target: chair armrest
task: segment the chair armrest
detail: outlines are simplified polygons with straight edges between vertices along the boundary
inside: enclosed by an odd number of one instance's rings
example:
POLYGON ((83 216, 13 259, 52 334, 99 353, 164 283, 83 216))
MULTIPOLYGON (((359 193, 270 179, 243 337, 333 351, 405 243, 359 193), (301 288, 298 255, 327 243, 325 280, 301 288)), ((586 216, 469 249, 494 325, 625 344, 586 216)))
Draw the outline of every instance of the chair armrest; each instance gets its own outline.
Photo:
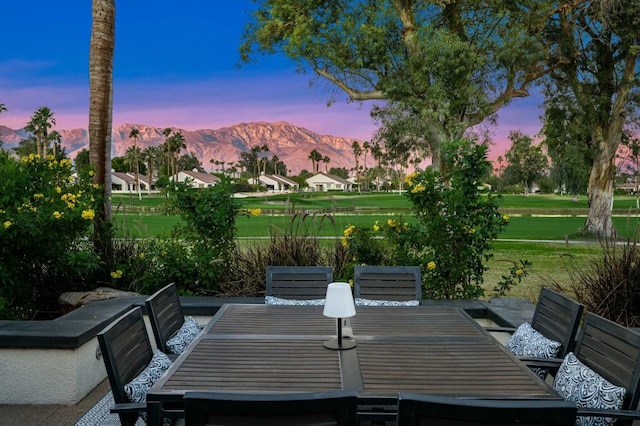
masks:
POLYGON ((586 416, 609 417, 618 419, 635 420, 640 420, 640 411, 634 410, 618 410, 606 409, 586 408, 578 407, 577 412, 577 416, 586 416))
POLYGON ((491 332, 499 332, 512 333, 516 331, 516 328, 510 327, 506 327, 493 326, 489 327, 484 327, 486 331, 491 332))
POLYGON ((124 413, 133 412, 146 411, 147 408, 146 403, 116 403, 111 407, 110 412, 113 413, 124 413))
POLYGON ((557 370, 564 360, 560 358, 548 358, 526 357, 519 357, 519 359, 529 367, 532 368, 547 368, 553 370, 557 370))

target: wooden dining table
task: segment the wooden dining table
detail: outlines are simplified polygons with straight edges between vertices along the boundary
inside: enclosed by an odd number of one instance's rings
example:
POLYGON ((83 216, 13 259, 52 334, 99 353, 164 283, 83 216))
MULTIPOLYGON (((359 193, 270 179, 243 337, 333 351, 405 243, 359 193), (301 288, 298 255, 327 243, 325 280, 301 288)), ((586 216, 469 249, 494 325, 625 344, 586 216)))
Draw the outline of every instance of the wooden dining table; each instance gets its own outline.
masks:
POLYGON ((290 306, 227 304, 220 309, 194 341, 147 394, 148 424, 161 424, 162 411, 181 410, 183 395, 189 391, 242 392, 249 393, 288 393, 356 390, 365 410, 394 406, 398 392, 426 393, 472 398, 559 399, 558 394, 521 362, 462 309, 454 306, 380 307, 358 307, 354 317, 344 320, 344 335, 358 343, 355 348, 347 350, 326 349, 322 343, 336 336, 336 319, 322 316, 323 306, 290 306))

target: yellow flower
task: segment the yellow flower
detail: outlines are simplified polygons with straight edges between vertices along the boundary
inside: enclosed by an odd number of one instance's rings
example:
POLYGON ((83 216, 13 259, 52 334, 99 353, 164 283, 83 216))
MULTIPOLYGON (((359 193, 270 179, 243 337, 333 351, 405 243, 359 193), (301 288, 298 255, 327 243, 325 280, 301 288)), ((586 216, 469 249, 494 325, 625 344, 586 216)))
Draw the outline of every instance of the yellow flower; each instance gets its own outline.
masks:
POLYGON ((412 188, 411 193, 415 193, 424 192, 426 189, 425 185, 419 184, 412 188))
POLYGON ((54 218, 59 219, 63 216, 63 213, 62 213, 58 211, 54 211, 53 214, 54 218))
POLYGON ((55 190, 57 193, 61 193, 62 191, 61 187, 57 186, 55 189, 55 190))
POLYGON ((508 222, 510 218, 508 214, 504 214, 502 217, 503 221, 508 222))
POLYGON ((261 209, 259 208, 255 208, 257 209, 250 209, 248 210, 251 215, 255 216, 259 216, 261 213, 261 209))
POLYGON ((90 209, 86 209, 88 210, 83 210, 83 211, 81 215, 83 219, 89 220, 93 220, 95 216, 95 214, 94 210, 90 209))
POLYGON ((89 176, 91 177, 95 176, 95 172, 92 170, 91 169, 88 173, 89 176))
POLYGON ((396 223, 395 225, 395 220, 393 219, 388 219, 387 224, 387 225, 391 227, 395 227, 396 223))
POLYGON ((4 214, 6 212, 2 209, 0 209, 0 214, 4 214))
POLYGON ((515 270, 515 275, 518 276, 522 275, 524 272, 522 268, 520 268, 515 270))
POLYGON ((377 231, 381 230, 380 229, 379 225, 375 224, 373 226, 373 230, 377 232, 377 231))
POLYGON ((10 221, 5 221, 4 224, 4 228, 6 229, 10 227, 11 225, 12 227, 12 222, 10 221))
POLYGON ((352 234, 355 230, 355 226, 354 225, 350 225, 344 230, 343 235, 346 237, 348 237, 352 235, 352 234))
POLYGON ((98 184, 94 183, 90 185, 92 186, 91 187, 95 189, 98 189, 100 186, 98 184))
POLYGON ((348 245, 348 239, 345 237, 341 239, 341 243, 343 247, 347 247, 348 245))
POLYGON ((477 231, 473 228, 470 228, 469 231, 470 234, 473 234, 477 231))
POLYGON ((138 254, 138 256, 140 259, 144 259, 145 255, 145 254, 146 253, 142 252, 138 254))
POLYGON ((427 265, 427 269, 430 271, 434 270, 436 267, 436 263, 433 261, 429 261, 427 265))
POLYGON ((42 198, 45 196, 41 193, 37 193, 33 195, 34 200, 37 200, 42 198))
POLYGON ((354 284, 354 283, 353 279, 349 279, 348 282, 348 283, 352 288, 354 284))
POLYGON ((112 271, 110 274, 113 279, 117 279, 121 278, 123 274, 121 270, 115 270, 117 271, 112 271))
POLYGON ((52 161, 56 159, 55 158, 54 155, 50 154, 49 153, 46 157, 46 158, 48 161, 52 161))

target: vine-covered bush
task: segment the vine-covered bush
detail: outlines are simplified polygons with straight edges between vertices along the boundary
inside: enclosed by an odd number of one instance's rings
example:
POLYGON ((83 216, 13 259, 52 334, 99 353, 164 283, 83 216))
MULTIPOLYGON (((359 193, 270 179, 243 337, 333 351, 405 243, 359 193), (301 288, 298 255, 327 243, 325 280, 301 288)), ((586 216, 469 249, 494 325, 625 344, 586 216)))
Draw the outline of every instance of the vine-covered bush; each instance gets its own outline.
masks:
POLYGON ((72 176, 71 161, 65 158, 57 158, 51 155, 46 158, 33 154, 17 160, 0 150, 0 318, 31 318, 37 310, 56 309, 58 295, 64 291, 85 289, 92 274, 100 265, 100 260, 91 249, 91 243, 88 238, 99 201, 100 192, 99 187, 91 182, 90 170, 84 175, 72 176))
MULTIPOLYGON (((411 224, 403 221, 401 217, 390 218, 386 223, 375 223, 370 230, 350 226, 345 230, 343 243, 347 248, 353 264, 412 265, 421 265, 423 278, 423 297, 437 299, 464 298, 476 298, 484 295, 482 284, 486 261, 491 258, 492 244, 507 224, 508 216, 498 213, 499 197, 482 184, 491 169, 487 157, 487 145, 459 141, 444 145, 443 154, 447 160, 444 174, 430 169, 413 173, 406 177, 407 194, 413 205, 413 213, 418 223, 411 224)), ((500 285, 501 291, 508 290, 511 281, 519 279, 520 275, 509 274, 500 285)))

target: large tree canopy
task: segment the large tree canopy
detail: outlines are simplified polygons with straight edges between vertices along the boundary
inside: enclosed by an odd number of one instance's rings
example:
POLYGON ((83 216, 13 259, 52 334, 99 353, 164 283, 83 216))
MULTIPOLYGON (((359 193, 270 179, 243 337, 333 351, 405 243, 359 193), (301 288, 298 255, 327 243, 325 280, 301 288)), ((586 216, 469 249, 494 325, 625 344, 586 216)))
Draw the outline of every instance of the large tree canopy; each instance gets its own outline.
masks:
POLYGON ((515 1, 493 0, 439 0, 427 1, 393 0, 254 0, 258 5, 244 35, 241 53, 244 61, 250 61, 258 54, 284 53, 301 67, 332 83, 336 93, 344 92, 351 101, 383 100, 393 104, 393 115, 399 105, 404 114, 421 121, 420 136, 416 143, 428 148, 434 164, 438 167, 440 142, 458 138, 469 128, 482 122, 515 98, 527 96, 530 84, 547 73, 551 67, 564 60, 554 46, 546 44, 543 35, 548 19, 563 8, 572 6, 579 1, 525 0, 515 1))
POLYGON ((573 60, 553 70, 547 91, 548 105, 554 109, 547 113, 546 119, 551 125, 545 125, 545 132, 555 141, 572 136, 572 143, 582 147, 582 151, 589 155, 590 171, 588 189, 589 211, 585 224, 585 231, 607 237, 615 235, 611 214, 614 178, 616 173, 616 153, 622 141, 624 127, 628 124, 629 114, 638 108, 640 96, 640 2, 627 0, 582 1, 579 7, 561 14, 549 27, 548 36, 560 46, 565 55, 573 60), (558 126, 566 130, 565 135, 558 135, 558 126))

